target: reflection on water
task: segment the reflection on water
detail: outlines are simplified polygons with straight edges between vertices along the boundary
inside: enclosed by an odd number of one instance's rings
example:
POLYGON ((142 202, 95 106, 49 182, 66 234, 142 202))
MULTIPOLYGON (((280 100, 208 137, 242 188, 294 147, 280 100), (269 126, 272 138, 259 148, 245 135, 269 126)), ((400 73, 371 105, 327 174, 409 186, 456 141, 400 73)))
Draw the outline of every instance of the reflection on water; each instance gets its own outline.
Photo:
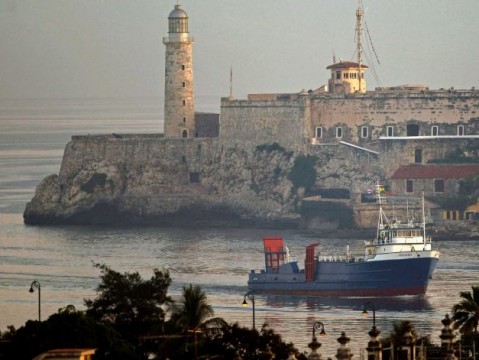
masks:
MULTIPOLYGON (((42 286, 42 313, 46 316, 71 303, 78 309, 83 309, 83 299, 94 297, 100 274, 93 264, 104 263, 119 271, 137 271, 144 277, 151 277, 153 267, 169 269, 173 280, 170 290, 172 296, 179 297, 183 285, 191 283, 200 285, 205 291, 216 315, 245 326, 252 326, 252 309, 241 306, 246 289, 247 276, 251 268, 260 268, 263 264, 262 237, 271 234, 271 230, 241 229, 185 229, 78 227, 40 227, 23 225, 21 214, 2 214, 0 218, 1 233, 0 256, 0 309, 3 313, 1 327, 12 324, 18 327, 36 316, 36 298, 27 292, 32 280, 38 280, 42 286)), ((313 321, 322 321, 329 336, 321 339, 323 355, 333 356, 338 346, 336 339, 344 330, 351 339, 351 347, 356 355, 367 342, 373 316, 366 318, 360 315, 366 301, 374 302, 377 324, 384 337, 390 332, 394 321, 412 320, 418 333, 422 335, 431 334, 434 342, 438 343, 442 318, 458 300, 458 291, 467 291, 478 282, 477 254, 479 247, 478 242, 440 242, 443 254, 425 297, 354 298, 255 295, 256 324, 267 323, 281 334, 286 341, 293 341, 301 350, 306 350, 311 339, 313 321)), ((275 235, 284 233, 292 252, 302 253, 306 245, 315 240, 311 235, 293 231, 273 231, 275 235)), ((329 249, 343 249, 346 240, 323 239, 329 249)))
POLYGON ((351 297, 312 297, 290 296, 268 295, 265 300, 268 307, 277 308, 291 307, 302 308, 309 310, 321 311, 328 310, 332 308, 343 309, 354 311, 362 311, 366 302, 372 302, 377 312, 404 312, 409 311, 416 312, 431 311, 432 307, 427 298, 420 296, 385 297, 381 298, 351 297))

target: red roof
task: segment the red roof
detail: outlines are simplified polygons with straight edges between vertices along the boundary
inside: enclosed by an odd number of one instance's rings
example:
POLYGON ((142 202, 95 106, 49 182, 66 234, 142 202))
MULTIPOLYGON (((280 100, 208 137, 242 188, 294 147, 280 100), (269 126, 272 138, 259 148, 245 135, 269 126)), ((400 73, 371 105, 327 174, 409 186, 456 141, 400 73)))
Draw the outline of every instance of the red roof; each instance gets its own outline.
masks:
MULTIPOLYGON (((338 63, 336 63, 327 67, 326 69, 338 69, 355 68, 357 69, 359 65, 358 63, 349 61, 341 61, 338 63)), ((361 63, 361 68, 364 69, 369 67, 361 63)))
POLYGON ((479 164, 464 164, 460 165, 414 165, 402 166, 397 169, 391 179, 460 179, 472 176, 479 175, 479 164))

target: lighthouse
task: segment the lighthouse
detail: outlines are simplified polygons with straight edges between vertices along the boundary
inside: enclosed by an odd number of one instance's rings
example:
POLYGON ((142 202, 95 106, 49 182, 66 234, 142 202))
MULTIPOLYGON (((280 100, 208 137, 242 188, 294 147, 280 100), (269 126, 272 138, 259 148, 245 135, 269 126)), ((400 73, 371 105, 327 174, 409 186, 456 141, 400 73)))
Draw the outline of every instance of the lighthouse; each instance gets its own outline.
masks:
POLYGON ((188 15, 181 7, 181 5, 176 5, 170 13, 168 17, 168 36, 163 38, 163 42, 166 47, 165 56, 165 75, 164 118, 164 136, 168 138, 190 138, 195 137, 194 89, 193 74, 192 47, 195 38, 190 36, 188 28, 188 15))

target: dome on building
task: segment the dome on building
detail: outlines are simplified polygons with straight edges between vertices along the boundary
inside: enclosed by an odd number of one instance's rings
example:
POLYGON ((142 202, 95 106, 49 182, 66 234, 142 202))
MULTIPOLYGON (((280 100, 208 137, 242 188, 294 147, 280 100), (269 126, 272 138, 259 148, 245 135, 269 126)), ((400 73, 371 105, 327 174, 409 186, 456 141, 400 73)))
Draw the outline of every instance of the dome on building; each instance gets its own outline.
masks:
POLYGON ((187 19, 188 17, 187 13, 182 9, 181 10, 181 5, 175 5, 175 6, 174 10, 171 11, 168 17, 170 19, 187 19))

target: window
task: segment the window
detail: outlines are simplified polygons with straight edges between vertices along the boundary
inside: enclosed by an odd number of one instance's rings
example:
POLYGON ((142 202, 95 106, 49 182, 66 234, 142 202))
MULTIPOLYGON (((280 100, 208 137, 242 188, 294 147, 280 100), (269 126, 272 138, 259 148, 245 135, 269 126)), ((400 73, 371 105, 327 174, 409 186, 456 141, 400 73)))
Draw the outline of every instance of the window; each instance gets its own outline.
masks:
POLYGON ((394 135, 394 127, 392 126, 388 126, 387 129, 387 137, 393 137, 394 135))
POLYGON ((431 136, 438 136, 438 126, 432 126, 431 129, 431 136))
POLYGON ((422 149, 415 149, 414 158, 414 162, 417 164, 421 164, 422 162, 422 149))
POLYGON ((336 138, 342 138, 343 134, 342 133, 342 127, 337 127, 336 130, 336 138))
POLYGON ((186 100, 183 100, 183 106, 186 106, 186 100))
POLYGON ((188 138, 188 131, 187 130, 183 130, 182 133, 182 138, 188 138))
POLYGON ((443 193, 444 191, 444 180, 442 179, 435 179, 434 182, 434 191, 437 192, 443 193))
POLYGON ((464 126, 462 125, 458 125, 457 130, 457 135, 460 136, 464 136, 464 126))
POLYGON ((317 138, 322 138, 322 127, 316 127, 315 136, 317 138))
POLYGON ((181 65, 181 68, 184 72, 185 68, 185 65, 181 65))
POLYGON ((416 124, 411 124, 407 125, 407 136, 419 136, 419 126, 416 124))
POLYGON ((336 79, 339 79, 337 80, 341 79, 341 73, 342 72, 338 71, 336 73, 336 79))
POLYGON ((345 79, 348 79, 349 75, 348 77, 349 74, 348 73, 344 73, 343 76, 345 79))
POLYGON ((413 193, 414 191, 413 184, 413 180, 406 180, 406 193, 413 193))
POLYGON ((186 82, 183 82, 182 85, 183 88, 187 87, 186 86, 186 82))
POLYGON ((183 117, 183 123, 186 123, 186 117, 183 117))
POLYGON ((190 183, 200 183, 200 176, 198 172, 190 172, 190 183))
POLYGON ((188 19, 186 18, 171 18, 173 19, 169 19, 169 33, 188 33, 188 19))
POLYGON ((361 137, 363 138, 367 138, 368 136, 368 128, 367 126, 363 126, 361 129, 361 137))

